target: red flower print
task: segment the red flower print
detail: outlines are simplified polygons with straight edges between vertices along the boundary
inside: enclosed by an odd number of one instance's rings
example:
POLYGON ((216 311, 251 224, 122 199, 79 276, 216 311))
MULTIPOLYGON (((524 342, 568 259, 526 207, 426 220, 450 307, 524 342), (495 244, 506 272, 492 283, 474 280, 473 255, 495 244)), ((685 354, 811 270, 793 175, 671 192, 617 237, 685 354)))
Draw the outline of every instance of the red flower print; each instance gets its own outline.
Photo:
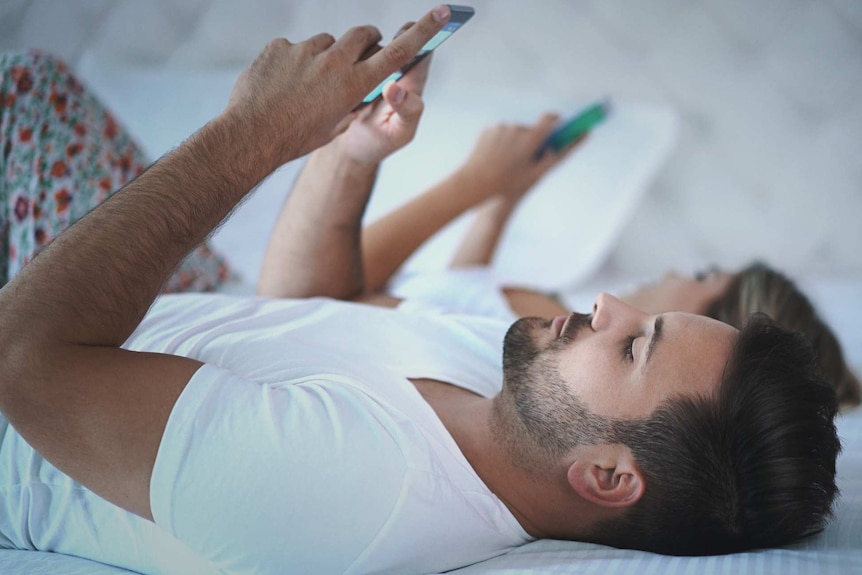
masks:
POLYGON ((20 195, 16 200, 14 211, 16 217, 19 222, 23 221, 28 216, 29 210, 30 205, 28 199, 20 195))
POLYGON ((83 147, 80 143, 72 143, 67 145, 66 150, 68 158, 72 158, 80 153, 83 147))
POLYGON ((59 213, 65 212, 72 200, 72 196, 71 196, 65 187, 54 194, 54 198, 56 203, 56 212, 59 213))
POLYGON ((83 92, 83 87, 77 80, 74 76, 69 76, 67 86, 70 91, 74 94, 79 94, 83 92))
POLYGON ((77 136, 82 137, 86 135, 86 133, 87 129, 85 125, 80 123, 75 123, 73 127, 74 132, 77 136))
POLYGON ((43 228, 37 228, 35 231, 35 240, 37 244, 41 246, 45 245, 47 239, 47 235, 43 228))
POLYGON ((26 68, 15 66, 13 66, 11 70, 11 76, 16 82, 17 91, 22 94, 28 92, 33 86, 32 78, 29 72, 26 68))
POLYGON ((104 134, 106 138, 113 139, 117 134, 118 130, 116 122, 110 114, 106 113, 105 118, 106 121, 104 129, 104 134))
POLYGON ((23 94, 29 92, 33 85, 32 79, 28 72, 17 82, 17 92, 23 94))
POLYGON ((111 179, 107 177, 104 177, 100 179, 99 184, 99 188, 105 191, 110 191, 112 184, 111 179))
POLYGON ((43 211, 42 207, 40 204, 36 203, 33 207, 33 214, 34 220, 37 220, 42 217, 43 211))
POLYGON ((56 161, 53 165, 50 171, 51 175, 56 178, 60 178, 64 177, 67 173, 67 167, 64 161, 56 161))
POLYGON ((7 95, 5 105, 9 108, 13 107, 16 101, 16 95, 13 93, 11 93, 7 95))
POLYGON ((49 99, 50 103, 54 106, 55 113, 58 115, 62 115, 65 113, 67 104, 67 95, 64 93, 52 92, 49 99))
POLYGON ((28 127, 19 129, 19 138, 20 142, 25 143, 30 141, 33 133, 32 128, 28 127))

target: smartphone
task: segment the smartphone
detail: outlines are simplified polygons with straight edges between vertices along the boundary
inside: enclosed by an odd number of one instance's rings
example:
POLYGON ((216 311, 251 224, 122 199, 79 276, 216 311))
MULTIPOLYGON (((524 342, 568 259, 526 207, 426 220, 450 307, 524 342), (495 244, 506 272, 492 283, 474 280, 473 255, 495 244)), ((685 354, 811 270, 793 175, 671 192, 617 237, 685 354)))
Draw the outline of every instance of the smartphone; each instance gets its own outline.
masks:
POLYGON ((537 152, 535 158, 539 159, 548 151, 559 152, 586 134, 607 119, 611 109, 610 101, 602 101, 588 107, 576 115, 560 124, 545 140, 537 152))
POLYGON ((398 80, 410 69, 417 64, 447 39, 474 15, 474 9, 468 6, 448 5, 451 14, 450 19, 445 26, 426 43, 412 60, 400 70, 390 75, 365 97, 357 109, 373 102, 381 97, 384 87, 390 82, 398 80))

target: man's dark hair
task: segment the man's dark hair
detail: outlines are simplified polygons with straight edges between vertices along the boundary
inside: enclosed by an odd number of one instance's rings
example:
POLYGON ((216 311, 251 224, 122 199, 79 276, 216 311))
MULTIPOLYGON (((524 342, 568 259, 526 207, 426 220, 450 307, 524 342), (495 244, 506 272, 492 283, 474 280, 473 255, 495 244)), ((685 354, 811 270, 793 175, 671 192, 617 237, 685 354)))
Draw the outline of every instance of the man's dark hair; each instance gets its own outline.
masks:
POLYGON ((835 482, 836 459, 841 448, 833 420, 838 407, 834 388, 821 378, 812 348, 802 334, 786 331, 763 314, 755 314, 743 328, 716 395, 709 398, 672 398, 644 420, 615 422, 611 439, 629 446, 645 479, 645 491, 640 501, 620 517, 600 524, 592 540, 610 545, 676 555, 709 555, 783 545, 823 529, 838 491, 835 482))

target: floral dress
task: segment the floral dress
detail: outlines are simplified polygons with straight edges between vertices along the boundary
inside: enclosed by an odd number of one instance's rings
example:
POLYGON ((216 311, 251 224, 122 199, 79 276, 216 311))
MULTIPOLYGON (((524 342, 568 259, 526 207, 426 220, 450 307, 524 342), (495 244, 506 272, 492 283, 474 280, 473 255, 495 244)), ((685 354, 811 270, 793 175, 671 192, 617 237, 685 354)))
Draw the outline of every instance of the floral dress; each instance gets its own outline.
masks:
MULTIPOLYGON (((131 137, 108 111, 72 74, 62 61, 38 52, 0 54, 1 81, 0 86, 0 287, 13 277, 60 233, 145 170, 149 163, 131 137)), ((203 243, 187 257, 164 287, 167 292, 212 290, 228 279, 230 273, 225 259, 203 243)))

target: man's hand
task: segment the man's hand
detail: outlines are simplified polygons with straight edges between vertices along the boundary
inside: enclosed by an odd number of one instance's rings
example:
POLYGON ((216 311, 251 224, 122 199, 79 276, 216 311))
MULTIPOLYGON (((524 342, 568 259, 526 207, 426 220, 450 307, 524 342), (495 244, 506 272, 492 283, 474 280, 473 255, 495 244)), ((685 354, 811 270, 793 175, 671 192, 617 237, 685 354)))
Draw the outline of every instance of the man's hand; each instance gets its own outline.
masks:
POLYGON ((283 163, 304 154, 328 141, 365 94, 411 59, 448 19, 449 9, 442 5, 370 58, 361 59, 381 36, 371 27, 354 28, 337 41, 325 34, 295 45, 283 39, 272 42, 238 80, 226 110, 124 188, 64 232, 0 291, 0 411, 23 437, 53 465, 108 501, 143 517, 152 518, 148 489, 155 459, 169 414, 181 392, 201 364, 186 357, 131 352, 119 349, 139 323, 173 270, 266 175, 283 163))
MULTIPOLYGON (((365 95, 394 71, 406 65, 419 50, 449 19, 449 9, 442 4, 396 37, 389 45, 365 58, 381 40, 380 32, 373 26, 354 27, 336 41, 330 34, 320 34, 296 45, 282 38, 270 42, 257 58, 238 78, 224 114, 236 116, 253 129, 253 137, 265 136, 265 141, 274 146, 275 160, 281 163, 302 155, 326 143, 343 130, 357 114, 351 112, 365 95)), ((397 87, 388 86, 386 104, 378 102, 363 114, 379 124, 394 145, 404 139, 390 121, 394 109, 387 116, 385 108, 394 104, 395 109, 411 118, 421 113, 421 98, 416 112, 416 98, 406 97, 398 103, 397 87)), ((425 82, 421 68, 408 83, 425 82)), ((405 116, 398 116, 394 121, 405 121, 405 116)))

